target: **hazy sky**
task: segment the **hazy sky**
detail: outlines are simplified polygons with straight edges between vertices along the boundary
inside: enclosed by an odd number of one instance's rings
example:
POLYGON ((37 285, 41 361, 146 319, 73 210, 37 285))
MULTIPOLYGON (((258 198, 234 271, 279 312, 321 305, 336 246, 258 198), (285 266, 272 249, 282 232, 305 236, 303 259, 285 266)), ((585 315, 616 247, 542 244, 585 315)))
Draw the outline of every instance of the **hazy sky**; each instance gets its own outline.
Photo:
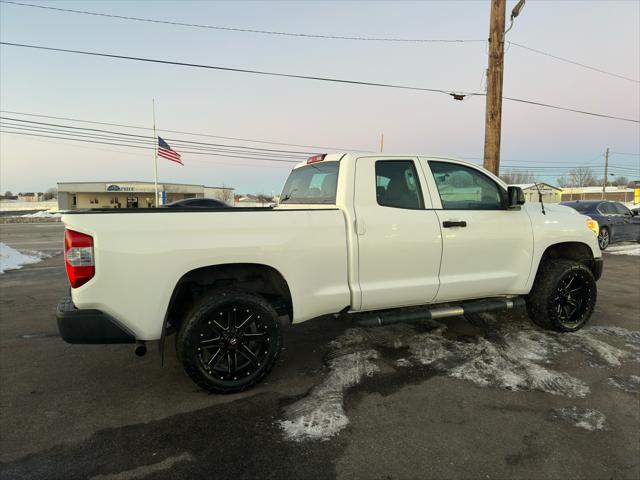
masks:
MULTIPOLYGON (((483 152, 485 99, 480 96, 459 102, 441 94, 324 83, 97 58, 3 46, 0 52, 0 105, 5 110, 151 127, 151 99, 155 96, 158 128, 293 143, 377 150, 380 132, 385 134, 385 151, 481 157, 483 152)), ((466 91, 479 91, 487 62, 486 43, 432 44, 365 42, 271 36, 126 21, 1 4, 0 37, 4 41, 224 66, 466 91)), ((123 15, 233 27, 333 35, 417 38, 484 39, 488 35, 489 3, 484 1, 412 2, 176 2, 129 1, 49 2, 45 5, 123 15)), ((640 1, 541 1, 529 0, 506 39, 635 79, 640 78, 640 1)), ((587 164, 602 169, 604 148, 627 153, 640 153, 640 125, 506 102, 503 110, 502 165, 529 166, 544 180, 552 182, 572 165, 587 164)), ((147 151, 1 134, 0 191, 44 190, 59 181, 118 180, 153 180, 152 154, 147 151)), ((604 75, 511 46, 506 53, 504 95, 637 119, 640 115, 640 84, 604 75)), ((159 181, 232 185, 240 192, 279 192, 290 168, 285 164, 183 154, 184 167, 159 159, 159 181)), ((613 154, 611 172, 639 178, 640 156, 613 154), (637 168, 634 176, 626 168, 637 168)))

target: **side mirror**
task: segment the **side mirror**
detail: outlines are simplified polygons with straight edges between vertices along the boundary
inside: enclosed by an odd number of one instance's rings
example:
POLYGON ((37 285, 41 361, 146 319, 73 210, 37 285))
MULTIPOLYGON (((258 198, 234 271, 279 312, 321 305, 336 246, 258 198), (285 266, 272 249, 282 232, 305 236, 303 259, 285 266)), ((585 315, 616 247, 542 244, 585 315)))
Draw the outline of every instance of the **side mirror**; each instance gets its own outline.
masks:
POLYGON ((631 210, 632 217, 633 216, 638 216, 640 212, 637 210, 631 210))
POLYGON ((523 191, 520 187, 508 186, 507 195, 507 203, 508 208, 512 208, 516 207, 525 203, 525 197, 523 191))

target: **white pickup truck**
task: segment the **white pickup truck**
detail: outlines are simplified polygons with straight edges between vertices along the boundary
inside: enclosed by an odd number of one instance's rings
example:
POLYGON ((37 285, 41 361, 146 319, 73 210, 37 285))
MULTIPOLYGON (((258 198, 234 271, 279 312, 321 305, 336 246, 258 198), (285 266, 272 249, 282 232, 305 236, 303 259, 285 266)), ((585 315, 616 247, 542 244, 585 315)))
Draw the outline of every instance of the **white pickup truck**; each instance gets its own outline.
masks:
POLYGON ((578 330, 591 317, 596 299, 596 282, 604 266, 597 240, 597 223, 569 208, 557 205, 525 204, 522 191, 473 164, 450 158, 346 153, 315 156, 292 169, 276 208, 87 210, 65 213, 65 260, 72 296, 59 302, 57 316, 60 335, 69 343, 138 343, 137 354, 146 352, 145 343, 160 340, 161 353, 166 334, 176 333, 177 354, 187 373, 199 386, 214 392, 236 392, 255 385, 271 370, 282 347, 281 324, 302 322, 323 315, 341 313, 364 325, 464 315, 511 308, 525 303, 530 317, 540 327, 566 332, 578 330))

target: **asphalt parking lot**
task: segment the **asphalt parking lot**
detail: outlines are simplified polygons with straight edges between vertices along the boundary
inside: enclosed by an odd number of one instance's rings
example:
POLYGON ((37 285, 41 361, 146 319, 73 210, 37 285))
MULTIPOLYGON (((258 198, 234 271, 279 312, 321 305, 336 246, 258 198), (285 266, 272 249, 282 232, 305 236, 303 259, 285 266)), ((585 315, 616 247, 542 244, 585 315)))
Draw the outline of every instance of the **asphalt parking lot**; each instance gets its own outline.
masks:
MULTIPOLYGON (((0 478, 121 479, 215 478, 338 479, 507 478, 511 479, 640 478, 640 257, 605 254, 605 273, 599 284, 599 303, 589 326, 576 335, 549 334, 531 326, 522 313, 490 319, 490 326, 479 328, 458 319, 416 326, 401 326, 365 330, 353 328, 345 318, 320 318, 289 329, 282 358, 266 381, 246 393, 224 396, 203 393, 184 375, 171 347, 163 368, 153 346, 145 358, 134 357, 132 346, 83 346, 66 344, 58 337, 54 314, 56 302, 68 292, 61 254, 0 276, 0 478)), ((61 249, 61 224, 3 225, 0 240, 15 248, 55 253, 61 249)))

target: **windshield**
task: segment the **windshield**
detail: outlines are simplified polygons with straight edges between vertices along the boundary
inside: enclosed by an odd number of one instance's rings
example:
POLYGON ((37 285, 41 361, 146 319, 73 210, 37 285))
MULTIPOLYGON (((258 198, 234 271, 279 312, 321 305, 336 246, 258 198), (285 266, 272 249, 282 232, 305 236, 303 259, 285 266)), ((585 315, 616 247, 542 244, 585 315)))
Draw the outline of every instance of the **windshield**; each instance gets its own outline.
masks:
POLYGON ((288 178, 283 190, 280 200, 280 204, 335 204, 336 198, 337 183, 339 164, 338 162, 329 162, 325 163, 312 164, 293 170, 288 178))

